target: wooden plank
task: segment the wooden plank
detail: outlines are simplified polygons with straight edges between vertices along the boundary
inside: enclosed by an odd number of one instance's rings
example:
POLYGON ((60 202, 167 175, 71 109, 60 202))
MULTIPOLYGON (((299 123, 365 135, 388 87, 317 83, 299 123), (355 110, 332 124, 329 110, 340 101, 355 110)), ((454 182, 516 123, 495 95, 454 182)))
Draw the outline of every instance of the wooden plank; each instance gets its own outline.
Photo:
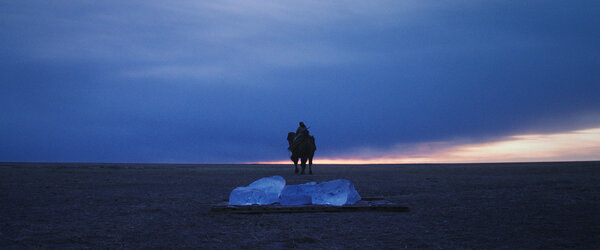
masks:
POLYGON ((362 196, 361 201, 370 201, 385 200, 385 198, 383 197, 363 197, 362 196))
POLYGON ((276 213, 304 213, 327 212, 365 212, 369 211, 386 212, 408 212, 410 208, 402 206, 309 206, 305 207, 279 206, 241 206, 237 207, 233 206, 216 206, 211 208, 211 212, 225 212, 241 214, 253 214, 276 213))
MULTIPOLYGON (((361 200, 358 202, 365 201, 374 201, 385 200, 385 198, 383 197, 361 197, 361 200)), ((226 199, 222 200, 223 202, 227 203, 228 201, 229 200, 226 199)))
POLYGON ((281 206, 283 205, 252 205, 246 206, 226 205, 216 205, 211 208, 211 212, 224 212, 242 214, 253 214, 276 213, 303 213, 326 212, 366 212, 370 211, 385 212, 408 212, 409 208, 405 206, 402 206, 385 201, 383 202, 373 202, 361 201, 354 205, 339 206, 319 205, 281 206))

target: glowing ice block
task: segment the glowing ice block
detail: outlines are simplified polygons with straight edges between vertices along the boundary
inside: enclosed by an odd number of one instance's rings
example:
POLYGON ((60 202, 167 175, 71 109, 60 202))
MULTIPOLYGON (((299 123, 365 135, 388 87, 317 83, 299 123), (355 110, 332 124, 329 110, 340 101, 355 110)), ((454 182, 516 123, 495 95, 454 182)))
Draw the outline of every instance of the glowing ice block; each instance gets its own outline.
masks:
POLYGON ((321 183, 318 184, 316 189, 312 195, 312 204, 341 206, 344 205, 350 205, 355 203, 361 199, 353 184, 348 180, 340 179, 330 181, 321 183))
POLYGON ((251 205, 255 204, 262 205, 272 204, 279 201, 279 197, 281 193, 285 186, 285 180, 280 176, 273 176, 271 177, 265 177, 258 180, 245 187, 238 187, 233 190, 230 195, 229 200, 229 205, 251 205))
POLYGON ((299 205, 312 204, 312 196, 317 188, 316 182, 310 182, 305 184, 295 185, 287 185, 283 190, 280 197, 279 203, 282 205, 299 205))
POLYGON ((337 206, 350 205, 355 203, 361 199, 353 184, 348 180, 340 179, 319 183, 313 182, 297 185, 285 185, 285 180, 280 176, 264 177, 256 181, 245 187, 238 187, 233 190, 230 195, 229 200, 229 205, 266 205, 278 202, 282 205, 286 206, 316 204, 317 205, 330 205, 337 206))

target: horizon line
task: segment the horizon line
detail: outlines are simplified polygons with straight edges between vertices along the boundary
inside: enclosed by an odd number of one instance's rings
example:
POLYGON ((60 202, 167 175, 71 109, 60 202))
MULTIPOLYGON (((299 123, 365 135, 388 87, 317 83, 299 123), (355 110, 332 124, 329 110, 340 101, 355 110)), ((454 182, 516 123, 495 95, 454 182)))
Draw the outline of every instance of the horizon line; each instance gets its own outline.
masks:
MULTIPOLYGON (((11 164, 110 164, 112 165, 125 164, 144 165, 142 164, 155 165, 293 165, 293 162, 289 161, 283 162, 285 161, 255 162, 227 163, 193 163, 171 162, 92 162, 66 161, 68 162, 40 161, 0 161, 0 165, 11 164)), ((394 163, 332 163, 329 162, 325 163, 313 163, 313 165, 453 165, 466 164, 470 165, 481 164, 512 164, 535 163, 582 163, 587 162, 591 163, 596 162, 600 162, 600 160, 560 160, 556 161, 501 161, 479 162, 416 162, 410 163, 406 162, 394 163)))

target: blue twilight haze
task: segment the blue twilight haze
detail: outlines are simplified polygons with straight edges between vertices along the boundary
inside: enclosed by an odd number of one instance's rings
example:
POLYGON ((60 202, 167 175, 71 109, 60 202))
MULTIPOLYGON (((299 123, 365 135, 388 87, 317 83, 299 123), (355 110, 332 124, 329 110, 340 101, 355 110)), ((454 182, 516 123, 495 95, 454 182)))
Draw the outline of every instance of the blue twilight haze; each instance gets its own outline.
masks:
POLYGON ((374 152, 431 142, 483 143, 507 136, 528 133, 551 133, 600 127, 600 1, 232 1, 33 1, 0 1, 0 85, 0 161, 166 162, 225 163, 286 160, 286 133, 296 129, 299 121, 304 121, 317 141, 316 157, 341 158, 365 151, 374 152))

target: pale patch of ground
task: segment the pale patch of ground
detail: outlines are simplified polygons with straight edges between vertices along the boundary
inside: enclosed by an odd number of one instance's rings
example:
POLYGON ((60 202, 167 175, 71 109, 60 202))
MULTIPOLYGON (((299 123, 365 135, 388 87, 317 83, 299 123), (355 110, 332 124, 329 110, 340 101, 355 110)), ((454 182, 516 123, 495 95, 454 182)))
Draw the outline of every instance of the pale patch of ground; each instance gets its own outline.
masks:
POLYGON ((573 163, 469 164, 437 165, 316 166, 312 169, 316 175, 294 175, 291 165, 181 165, 147 164, 30 164, 0 163, 0 248, 164 248, 192 247, 197 248, 322 248, 330 249, 365 248, 593 248, 600 244, 600 163, 596 162, 573 163), (291 184, 342 178, 351 180, 362 197, 380 196, 410 208, 409 213, 371 212, 282 214, 244 215, 209 212, 211 205, 224 202, 233 188, 247 185, 258 178, 280 174, 291 184))

